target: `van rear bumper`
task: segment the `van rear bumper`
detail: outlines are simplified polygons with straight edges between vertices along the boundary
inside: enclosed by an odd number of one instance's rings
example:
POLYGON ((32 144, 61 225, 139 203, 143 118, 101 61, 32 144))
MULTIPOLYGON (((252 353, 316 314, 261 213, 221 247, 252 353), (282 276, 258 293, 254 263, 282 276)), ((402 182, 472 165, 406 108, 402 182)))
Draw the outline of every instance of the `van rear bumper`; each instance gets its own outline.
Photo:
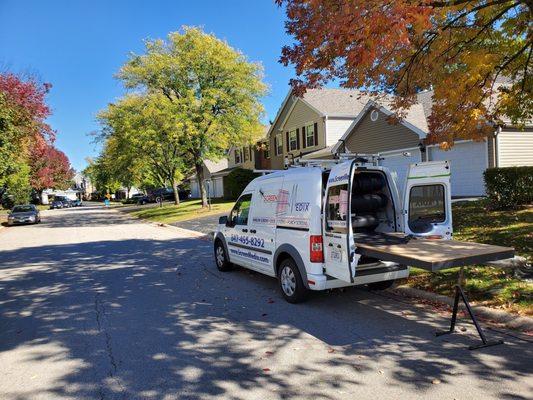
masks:
POLYGON ((307 275, 309 287, 312 290, 323 290, 350 286, 354 286, 377 282, 407 278, 409 275, 409 267, 402 265, 393 263, 383 262, 378 267, 358 269, 353 283, 346 282, 323 274, 318 275, 312 274, 307 275))

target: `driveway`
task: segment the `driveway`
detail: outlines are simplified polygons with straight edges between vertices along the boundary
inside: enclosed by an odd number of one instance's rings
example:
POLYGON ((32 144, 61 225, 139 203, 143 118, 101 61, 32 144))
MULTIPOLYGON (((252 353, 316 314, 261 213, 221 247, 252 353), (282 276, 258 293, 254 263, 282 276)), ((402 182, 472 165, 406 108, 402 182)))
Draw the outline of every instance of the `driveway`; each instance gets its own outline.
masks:
POLYGON ((42 225, 0 229, 0 398, 4 400, 41 399, 440 399, 529 399, 533 389, 533 351, 531 343, 499 331, 487 331, 491 338, 503 338, 507 344, 475 351, 466 350, 466 346, 476 341, 471 329, 448 337, 434 338, 434 331, 447 326, 449 315, 384 294, 355 289, 316 294, 306 303, 292 306, 281 299, 274 280, 242 269, 222 274, 215 269, 210 242, 180 236, 171 228, 159 227, 132 219, 116 211, 99 207, 44 211, 42 225))
POLYGON ((219 214, 198 218, 172 223, 171 225, 186 229, 195 231, 203 233, 207 235, 212 235, 216 228, 218 224, 219 217, 224 215, 228 215, 228 212, 224 212, 219 214))

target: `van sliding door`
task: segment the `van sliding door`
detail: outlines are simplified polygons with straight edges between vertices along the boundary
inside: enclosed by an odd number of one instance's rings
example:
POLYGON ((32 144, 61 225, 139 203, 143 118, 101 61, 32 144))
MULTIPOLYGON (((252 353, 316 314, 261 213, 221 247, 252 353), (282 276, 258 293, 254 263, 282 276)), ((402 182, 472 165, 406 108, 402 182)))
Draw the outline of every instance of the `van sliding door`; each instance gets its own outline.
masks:
POLYGON ((335 278, 348 282, 353 282, 353 278, 355 271, 352 271, 351 264, 353 242, 350 213, 350 179, 352 162, 345 162, 347 163, 338 164, 333 167, 330 173, 326 190, 326 195, 324 203, 323 217, 324 247, 324 261, 326 274, 335 278))

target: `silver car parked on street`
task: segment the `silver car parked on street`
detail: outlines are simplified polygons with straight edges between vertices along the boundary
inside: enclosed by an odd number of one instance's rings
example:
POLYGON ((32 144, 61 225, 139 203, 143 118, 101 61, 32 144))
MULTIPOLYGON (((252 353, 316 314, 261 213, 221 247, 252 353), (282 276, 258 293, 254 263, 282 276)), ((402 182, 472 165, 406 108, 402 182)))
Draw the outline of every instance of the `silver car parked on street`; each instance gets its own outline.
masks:
POLYGON ((23 224, 31 224, 40 223, 41 221, 40 213, 36 206, 31 204, 26 205, 18 205, 14 207, 11 211, 8 216, 8 225, 23 224))

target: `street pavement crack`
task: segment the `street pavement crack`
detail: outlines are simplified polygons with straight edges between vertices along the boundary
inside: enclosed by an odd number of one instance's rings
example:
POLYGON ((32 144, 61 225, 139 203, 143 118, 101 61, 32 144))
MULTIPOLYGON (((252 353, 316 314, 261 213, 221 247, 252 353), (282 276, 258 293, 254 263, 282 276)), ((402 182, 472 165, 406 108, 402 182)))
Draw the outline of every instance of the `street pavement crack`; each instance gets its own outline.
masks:
POLYGON ((95 307, 97 328, 99 332, 103 334, 105 339, 105 343, 106 351, 111 367, 109 370, 108 375, 113 378, 117 372, 117 365, 115 357, 113 351, 111 340, 111 336, 107 330, 103 325, 105 317, 105 308, 100 298, 100 294, 98 291, 95 296, 95 307))

